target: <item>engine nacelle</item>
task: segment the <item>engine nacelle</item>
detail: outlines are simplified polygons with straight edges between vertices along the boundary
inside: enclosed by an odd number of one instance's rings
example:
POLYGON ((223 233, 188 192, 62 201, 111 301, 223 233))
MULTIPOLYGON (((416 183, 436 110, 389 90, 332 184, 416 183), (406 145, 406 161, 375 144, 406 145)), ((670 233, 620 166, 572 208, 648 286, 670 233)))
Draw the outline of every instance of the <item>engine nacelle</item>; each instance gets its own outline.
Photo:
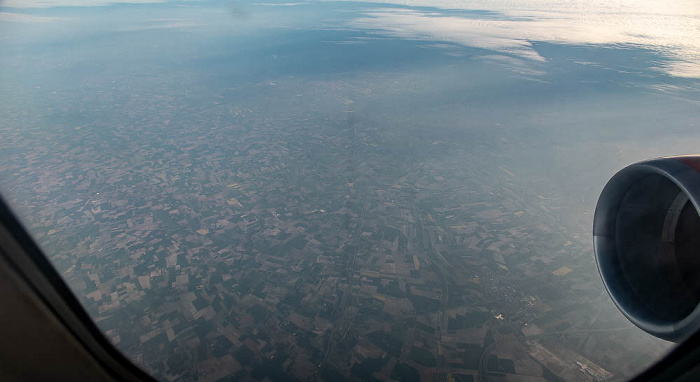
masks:
POLYGON ((614 303, 631 322, 652 335, 671 341, 677 341, 700 328, 700 214, 700 156, 680 156, 656 159, 637 163, 625 168, 612 177, 603 190, 596 207, 593 230, 596 259, 602 279, 614 303))

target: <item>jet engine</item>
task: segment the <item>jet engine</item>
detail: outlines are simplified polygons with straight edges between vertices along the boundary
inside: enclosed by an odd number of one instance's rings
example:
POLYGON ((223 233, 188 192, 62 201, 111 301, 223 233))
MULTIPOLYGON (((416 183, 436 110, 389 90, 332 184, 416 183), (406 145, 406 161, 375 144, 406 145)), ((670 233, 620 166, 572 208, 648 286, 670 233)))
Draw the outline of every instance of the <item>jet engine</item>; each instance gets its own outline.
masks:
POLYGON ((655 336, 670 341, 677 341, 695 332, 700 326, 700 156, 677 156, 644 161, 628 166, 613 176, 603 189, 595 210, 593 233, 596 259, 601 277, 613 301, 625 316, 638 327, 655 336))

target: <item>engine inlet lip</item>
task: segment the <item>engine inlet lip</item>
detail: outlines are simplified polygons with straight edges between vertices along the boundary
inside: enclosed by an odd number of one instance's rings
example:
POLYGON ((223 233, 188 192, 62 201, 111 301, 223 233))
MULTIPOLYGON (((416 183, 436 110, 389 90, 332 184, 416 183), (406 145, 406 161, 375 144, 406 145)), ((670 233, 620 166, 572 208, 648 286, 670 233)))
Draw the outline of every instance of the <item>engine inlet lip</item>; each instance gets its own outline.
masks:
POLYGON ((593 229, 593 242, 597 266, 604 285, 616 306, 635 325, 650 334, 669 341, 677 341, 700 329, 700 303, 688 315, 676 322, 661 322, 648 316, 635 302, 638 298, 634 295, 627 283, 623 281, 617 246, 616 228, 617 218, 624 196, 639 179, 654 174, 659 175, 669 180, 688 196, 696 211, 700 212, 700 175, 697 170, 680 161, 678 157, 670 157, 641 162, 626 167, 613 176, 603 189, 595 210, 593 229))

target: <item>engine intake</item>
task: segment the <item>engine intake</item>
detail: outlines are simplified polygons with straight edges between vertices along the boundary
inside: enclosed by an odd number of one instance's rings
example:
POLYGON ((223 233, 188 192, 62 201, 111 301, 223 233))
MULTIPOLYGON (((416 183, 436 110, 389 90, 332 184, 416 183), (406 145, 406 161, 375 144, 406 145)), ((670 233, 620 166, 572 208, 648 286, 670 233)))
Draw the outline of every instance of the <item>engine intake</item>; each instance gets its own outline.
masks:
POLYGON ((625 168, 612 177, 603 190, 596 207, 593 231, 595 252, 599 270, 605 286, 616 305, 629 320, 648 333, 670 341, 677 341, 700 328, 700 208, 700 157, 684 156, 657 159, 636 163, 625 168))

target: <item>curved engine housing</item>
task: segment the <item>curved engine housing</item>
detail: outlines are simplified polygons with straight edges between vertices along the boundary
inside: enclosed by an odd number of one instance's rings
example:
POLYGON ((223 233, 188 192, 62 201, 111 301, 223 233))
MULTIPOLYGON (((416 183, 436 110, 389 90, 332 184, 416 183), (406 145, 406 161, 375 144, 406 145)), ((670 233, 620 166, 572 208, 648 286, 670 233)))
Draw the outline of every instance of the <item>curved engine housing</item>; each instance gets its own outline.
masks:
POLYGON ((625 168, 612 177, 603 190, 596 206, 593 231, 596 259, 602 279, 615 304, 630 321, 648 333, 670 341, 678 341, 700 328, 700 185, 700 156, 680 156, 656 159, 637 163, 625 168))

